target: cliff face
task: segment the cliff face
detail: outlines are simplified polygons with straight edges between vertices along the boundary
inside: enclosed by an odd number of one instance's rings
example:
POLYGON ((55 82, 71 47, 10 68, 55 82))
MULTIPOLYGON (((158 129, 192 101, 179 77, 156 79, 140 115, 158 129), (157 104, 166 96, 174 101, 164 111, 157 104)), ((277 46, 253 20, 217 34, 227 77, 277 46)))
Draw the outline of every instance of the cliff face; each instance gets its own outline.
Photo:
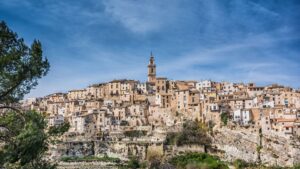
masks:
POLYGON ((267 165, 292 166, 294 164, 300 163, 300 144, 299 140, 289 138, 281 137, 265 134, 260 134, 258 129, 251 128, 245 129, 246 128, 231 129, 226 127, 222 127, 214 130, 213 141, 213 145, 219 150, 224 153, 219 154, 223 160, 232 161, 236 159, 241 159, 253 163, 260 162, 267 165))
MULTIPOLYGON (((251 127, 247 128, 237 127, 236 128, 223 127, 213 129, 213 141, 212 145, 213 149, 209 149, 209 153, 214 154, 226 161, 233 161, 237 159, 241 159, 251 163, 259 163, 267 165, 291 166, 300 163, 300 139, 283 137, 270 133, 260 133, 260 129, 251 127)), ((101 156, 106 154, 111 157, 117 157, 123 160, 126 160, 129 154, 137 156, 146 160, 147 152, 151 147, 163 151, 162 153, 167 157, 171 157, 177 154, 194 151, 199 152, 204 152, 205 150, 203 146, 188 145, 189 146, 167 146, 163 147, 162 143, 152 143, 126 142, 115 142, 88 141, 84 142, 71 142, 65 143, 60 152, 62 156, 83 156, 92 155, 101 156)))
POLYGON ((242 159, 248 162, 254 162, 258 161, 258 156, 257 147, 259 143, 259 137, 258 133, 255 133, 233 130, 224 127, 214 131, 213 140, 213 145, 215 145, 218 149, 223 151, 223 154, 221 154, 221 158, 222 158, 229 161, 233 161, 236 159, 242 159))
POLYGON ((296 164, 300 163, 300 141, 294 138, 288 139, 287 138, 269 135, 263 135, 262 140, 261 159, 262 163, 265 163, 273 165, 288 166, 293 166, 291 165, 296 164))

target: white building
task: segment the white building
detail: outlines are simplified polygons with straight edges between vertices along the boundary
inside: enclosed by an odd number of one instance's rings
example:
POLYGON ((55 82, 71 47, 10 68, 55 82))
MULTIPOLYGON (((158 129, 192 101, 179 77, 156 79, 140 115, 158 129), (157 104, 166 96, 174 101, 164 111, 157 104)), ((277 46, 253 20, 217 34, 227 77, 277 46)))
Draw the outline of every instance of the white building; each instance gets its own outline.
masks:
POLYGON ((85 118, 79 114, 81 113, 79 112, 74 112, 72 115, 70 123, 71 127, 69 131, 81 133, 84 133, 85 125, 85 118))
POLYGON ((233 116, 233 121, 234 121, 240 124, 241 125, 248 125, 251 119, 251 112, 249 110, 245 110, 237 109, 239 110, 235 110, 233 116))
POLYGON ((200 90, 207 89, 211 89, 212 85, 212 82, 209 80, 204 80, 202 81, 201 81, 197 83, 196 84, 196 89, 200 90))
POLYGON ((213 111, 219 111, 219 105, 216 103, 211 103, 210 106, 210 110, 213 111))
POLYGON ((189 94, 189 90, 179 90, 175 92, 177 100, 177 110, 180 111, 187 111, 188 107, 188 100, 189 94))
POLYGON ((113 106, 114 104, 115 103, 111 100, 104 100, 104 106, 109 107, 113 106))
POLYGON ((226 95, 229 94, 233 94, 234 91, 235 93, 235 88, 233 83, 229 82, 223 82, 222 85, 223 83, 222 92, 223 90, 222 94, 226 95))
POLYGON ((145 83, 138 83, 137 86, 138 93, 139 91, 142 95, 143 94, 147 93, 147 84, 145 83))
POLYGON ((264 101, 261 105, 260 107, 263 108, 274 108, 275 103, 273 102, 275 101, 264 101))

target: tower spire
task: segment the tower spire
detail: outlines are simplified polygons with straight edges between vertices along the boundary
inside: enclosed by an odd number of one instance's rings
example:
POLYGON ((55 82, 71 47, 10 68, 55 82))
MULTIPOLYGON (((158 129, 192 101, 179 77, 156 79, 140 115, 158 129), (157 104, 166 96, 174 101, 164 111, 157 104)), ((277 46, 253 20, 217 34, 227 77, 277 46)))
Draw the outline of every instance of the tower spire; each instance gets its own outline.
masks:
POLYGON ((150 56, 150 60, 148 66, 148 82, 151 83, 155 83, 156 79, 156 67, 153 54, 151 50, 150 56))

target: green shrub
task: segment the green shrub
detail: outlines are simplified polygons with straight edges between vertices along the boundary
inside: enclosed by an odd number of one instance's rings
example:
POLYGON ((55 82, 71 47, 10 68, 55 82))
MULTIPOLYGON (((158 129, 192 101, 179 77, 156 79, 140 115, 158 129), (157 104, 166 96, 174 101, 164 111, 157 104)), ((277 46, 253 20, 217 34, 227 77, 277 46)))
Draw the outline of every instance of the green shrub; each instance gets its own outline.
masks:
POLYGON ((147 133, 147 131, 133 130, 129 130, 131 131, 125 131, 124 134, 126 137, 138 137, 145 136, 147 133))
POLYGON ((128 162, 127 167, 131 169, 137 169, 141 167, 141 165, 138 159, 136 158, 138 157, 131 157, 129 161, 128 162))
POLYGON ((115 158, 106 156, 102 157, 90 156, 78 157, 74 156, 76 157, 63 157, 59 160, 66 162, 87 162, 98 161, 107 162, 120 163, 121 160, 119 158, 115 158))
POLYGON ((167 145, 176 145, 177 144, 178 136, 179 138, 179 133, 174 132, 171 132, 167 133, 167 134, 164 144, 167 145))
POLYGON ((300 164, 295 164, 297 165, 294 165, 293 169, 300 169, 300 164))
POLYGON ((192 144, 203 145, 209 145, 211 142, 211 140, 207 133, 207 129, 205 128, 203 124, 195 121, 187 121, 183 124, 183 128, 182 130, 179 134, 177 141, 177 145, 188 145, 192 144))
POLYGON ((224 112, 226 113, 221 113, 221 120, 225 126, 226 124, 227 126, 228 120, 228 113, 224 112))
POLYGON ((181 155, 174 157, 170 160, 170 163, 178 168, 198 168, 217 169, 228 169, 228 167, 225 163, 221 161, 216 157, 209 155, 205 153, 186 153, 188 154, 181 155))
POLYGON ((234 161, 233 164, 235 168, 236 169, 241 169, 245 168, 249 166, 247 162, 243 160, 239 159, 238 159, 234 161))

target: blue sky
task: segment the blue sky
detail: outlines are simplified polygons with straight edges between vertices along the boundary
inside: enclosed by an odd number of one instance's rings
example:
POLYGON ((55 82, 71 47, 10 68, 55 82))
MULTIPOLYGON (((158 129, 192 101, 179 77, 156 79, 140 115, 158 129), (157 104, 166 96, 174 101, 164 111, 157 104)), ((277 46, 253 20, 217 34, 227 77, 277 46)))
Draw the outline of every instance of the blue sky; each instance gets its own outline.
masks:
POLYGON ((194 80, 209 79, 217 81, 250 82, 255 82, 260 85, 278 83, 298 88, 300 87, 300 2, 291 0, 193 0, 62 0, 0 0, 0 20, 5 20, 9 26, 29 43, 35 38, 42 42, 45 56, 50 60, 51 69, 48 75, 39 81, 39 85, 27 97, 43 96, 50 93, 67 91, 71 89, 83 88, 90 84, 122 78, 134 79, 142 81, 146 80, 148 60, 151 50, 156 58, 158 76, 163 76, 171 79, 194 80))

